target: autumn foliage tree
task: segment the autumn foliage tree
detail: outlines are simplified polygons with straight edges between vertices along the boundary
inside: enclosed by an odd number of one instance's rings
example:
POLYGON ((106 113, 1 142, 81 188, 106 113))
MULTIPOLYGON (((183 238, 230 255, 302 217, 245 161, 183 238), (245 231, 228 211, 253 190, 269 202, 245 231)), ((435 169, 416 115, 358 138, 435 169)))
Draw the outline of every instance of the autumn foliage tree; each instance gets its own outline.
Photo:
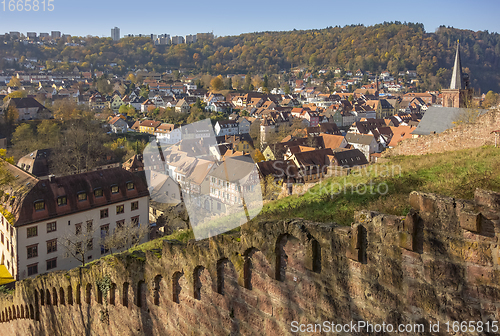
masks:
POLYGON ((482 105, 484 106, 482 107, 488 108, 497 106, 499 101, 499 95, 496 93, 492 91, 489 91, 485 96, 485 98, 482 105))
POLYGON ((82 118, 89 115, 90 112, 87 107, 77 104, 75 101, 67 99, 62 99, 60 100, 56 100, 53 104, 51 109, 53 113, 55 119, 65 121, 74 120, 82 118))
POLYGON ((10 87, 19 87, 21 86, 21 82, 20 81, 16 76, 12 76, 8 84, 6 84, 10 87))
POLYGON ((211 89, 215 91, 219 91, 223 89, 224 85, 224 84, 223 80, 221 76, 217 76, 217 77, 212 78, 211 82, 210 80, 210 85, 211 89))
POLYGON ((10 93, 6 96, 3 99, 4 102, 8 101, 11 98, 26 98, 27 96, 27 92, 24 90, 18 90, 10 93))

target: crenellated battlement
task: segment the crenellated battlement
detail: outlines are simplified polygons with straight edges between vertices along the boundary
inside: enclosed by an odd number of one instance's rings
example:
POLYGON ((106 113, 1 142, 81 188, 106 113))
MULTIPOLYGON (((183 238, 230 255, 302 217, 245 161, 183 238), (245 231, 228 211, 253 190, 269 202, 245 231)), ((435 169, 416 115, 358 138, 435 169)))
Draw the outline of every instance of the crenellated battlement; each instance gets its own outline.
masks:
POLYGON ((404 217, 380 214, 368 211, 357 212, 351 228, 305 221, 300 219, 245 224, 239 233, 214 237, 206 240, 184 244, 177 241, 165 241, 162 250, 117 254, 103 258, 83 268, 51 273, 17 282, 14 297, 0 296, 0 326, 7 334, 34 335, 50 334, 55 335, 114 335, 255 334, 284 335, 290 333, 292 321, 311 323, 328 320, 337 323, 364 320, 373 323, 421 323, 455 321, 497 320, 500 306, 500 273, 498 239, 500 232, 500 194, 476 189, 474 201, 467 201, 416 192, 410 193, 409 200, 412 210, 404 217))

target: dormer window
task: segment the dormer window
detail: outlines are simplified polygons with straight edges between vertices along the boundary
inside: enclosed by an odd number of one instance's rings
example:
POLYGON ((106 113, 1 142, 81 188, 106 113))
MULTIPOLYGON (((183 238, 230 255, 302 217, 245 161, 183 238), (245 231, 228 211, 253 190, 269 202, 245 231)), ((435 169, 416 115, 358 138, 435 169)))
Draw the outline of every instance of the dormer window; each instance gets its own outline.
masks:
POLYGON ((112 194, 115 194, 119 192, 119 188, 118 185, 113 185, 112 187, 111 185, 111 190, 112 194))
POLYGON ((67 205, 67 197, 65 196, 61 196, 57 198, 57 200, 58 206, 62 206, 67 205))
POLYGON ((102 188, 98 188, 94 190, 94 196, 97 197, 102 197, 103 195, 103 190, 102 188))
POLYGON ((134 183, 132 182, 127 182, 127 190, 133 190, 134 188, 134 183))
POLYGON ((45 210, 45 204, 44 200, 38 200, 40 201, 35 201, 34 203, 35 211, 38 211, 45 210))
POLYGON ((85 192, 79 192, 77 196, 78 197, 78 201, 83 201, 87 200, 87 193, 85 192))

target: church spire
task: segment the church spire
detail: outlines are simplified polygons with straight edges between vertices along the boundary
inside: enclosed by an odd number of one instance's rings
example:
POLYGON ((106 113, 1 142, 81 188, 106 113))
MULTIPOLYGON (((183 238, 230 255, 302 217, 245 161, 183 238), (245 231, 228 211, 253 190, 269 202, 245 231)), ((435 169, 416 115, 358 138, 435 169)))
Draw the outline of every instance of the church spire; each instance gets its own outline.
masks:
POLYGON ((457 41, 457 45, 455 61, 450 85, 450 89, 464 89, 463 84, 462 68, 461 65, 459 47, 459 41, 457 41))

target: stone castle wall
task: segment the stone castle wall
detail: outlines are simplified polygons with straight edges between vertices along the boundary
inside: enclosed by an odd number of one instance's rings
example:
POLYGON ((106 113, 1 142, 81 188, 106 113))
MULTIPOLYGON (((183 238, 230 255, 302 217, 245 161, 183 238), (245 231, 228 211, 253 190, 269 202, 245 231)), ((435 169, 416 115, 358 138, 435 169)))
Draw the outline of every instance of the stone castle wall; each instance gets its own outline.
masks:
POLYGON ((7 335, 290 335, 292 321, 305 324, 327 321, 344 324, 360 320, 372 323, 423 324, 428 335, 429 323, 440 322, 442 332, 446 321, 498 321, 500 305, 500 259, 498 241, 500 234, 500 194, 477 189, 473 202, 414 192, 410 195, 409 202, 412 208, 405 218, 366 211, 357 212, 353 225, 346 227, 295 220, 246 224, 239 234, 221 235, 207 240, 185 244, 174 241, 165 241, 162 250, 119 254, 101 259, 85 267, 65 272, 56 272, 17 282, 14 296, 0 295, 0 330, 7 335), (108 276, 111 283, 102 285, 108 276))
MULTIPOLYGON (((382 156, 407 155, 422 155, 432 153, 440 153, 448 151, 452 151, 469 148, 476 148, 485 145, 493 145, 495 141, 495 135, 490 133, 495 130, 500 130, 500 110, 491 110, 477 119, 474 123, 458 125, 439 134, 429 135, 418 138, 404 140, 395 147, 384 152, 382 156)), ((500 146, 500 138, 496 144, 500 146)))

